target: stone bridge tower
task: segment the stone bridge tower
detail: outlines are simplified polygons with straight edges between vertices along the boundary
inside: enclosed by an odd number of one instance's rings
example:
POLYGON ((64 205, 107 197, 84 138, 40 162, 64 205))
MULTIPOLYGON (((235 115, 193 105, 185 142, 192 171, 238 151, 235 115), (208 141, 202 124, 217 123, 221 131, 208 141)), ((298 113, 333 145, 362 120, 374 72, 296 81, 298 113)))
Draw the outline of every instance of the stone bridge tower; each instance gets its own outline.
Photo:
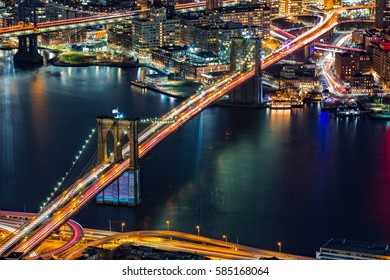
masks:
POLYGON ((138 143, 137 120, 112 118, 105 116, 99 116, 97 119, 98 134, 97 149, 97 165, 109 162, 114 163, 121 163, 125 160, 129 160, 128 168, 122 175, 103 190, 97 197, 97 203, 106 204, 138 205, 141 201, 140 186, 140 169, 138 161, 138 143), (108 138, 112 135, 113 143, 113 155, 109 157, 107 154, 108 142, 108 138), (126 138, 128 138, 127 142, 129 149, 125 159, 123 158, 122 149, 126 138))

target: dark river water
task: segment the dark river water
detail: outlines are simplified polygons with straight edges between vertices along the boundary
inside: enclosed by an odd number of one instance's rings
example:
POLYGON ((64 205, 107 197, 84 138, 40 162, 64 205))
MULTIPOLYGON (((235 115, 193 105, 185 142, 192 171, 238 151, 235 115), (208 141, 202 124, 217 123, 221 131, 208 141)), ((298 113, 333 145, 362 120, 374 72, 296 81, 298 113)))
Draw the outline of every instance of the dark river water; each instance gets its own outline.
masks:
MULTIPOLYGON (((229 241, 264 249, 277 250, 277 242, 282 241, 282 251, 307 256, 315 256, 315 251, 330 238, 337 237, 386 244, 390 242, 390 122, 376 121, 366 116, 350 119, 338 119, 331 113, 321 112, 317 104, 310 104, 301 109, 273 111, 252 109, 213 107, 206 110, 158 145, 148 157, 141 159, 142 205, 135 208, 97 205, 93 201, 73 218, 85 227, 108 229, 110 220, 113 230, 120 231, 124 221, 126 231, 146 229, 166 229, 166 221, 170 220, 170 229, 197 234, 196 225, 200 226, 201 235, 219 239, 225 234, 229 241)), ((126 69, 103 67, 68 68, 51 66, 25 70, 16 69, 3 51, 0 70, 0 209, 35 212, 71 166, 75 156, 96 122, 96 116, 109 113, 116 107, 129 117, 158 117, 182 102, 150 91, 143 93, 129 83, 140 76, 141 69, 126 69)), ((86 161, 92 156, 96 146, 93 140, 83 156, 86 161)), ((78 164, 71 173, 81 173, 84 167, 78 164)))

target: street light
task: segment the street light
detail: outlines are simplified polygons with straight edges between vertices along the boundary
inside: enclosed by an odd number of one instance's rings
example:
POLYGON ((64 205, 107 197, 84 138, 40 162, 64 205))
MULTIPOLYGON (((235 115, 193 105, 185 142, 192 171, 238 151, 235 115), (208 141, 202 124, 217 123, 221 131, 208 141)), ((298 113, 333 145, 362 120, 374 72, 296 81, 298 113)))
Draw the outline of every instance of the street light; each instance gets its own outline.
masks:
POLYGON ((226 244, 227 242, 227 235, 223 235, 222 237, 224 240, 226 244))
POLYGON ((200 227, 198 224, 196 227, 198 236, 200 236, 200 227))
POLYGON ((281 253, 281 249, 282 243, 280 242, 277 243, 278 247, 279 253, 281 253))
POLYGON ((167 230, 170 231, 170 222, 168 219, 166 222, 167 226, 167 230))
POLYGON ((123 221, 121 225, 122 227, 122 234, 124 232, 124 228, 125 224, 123 221))

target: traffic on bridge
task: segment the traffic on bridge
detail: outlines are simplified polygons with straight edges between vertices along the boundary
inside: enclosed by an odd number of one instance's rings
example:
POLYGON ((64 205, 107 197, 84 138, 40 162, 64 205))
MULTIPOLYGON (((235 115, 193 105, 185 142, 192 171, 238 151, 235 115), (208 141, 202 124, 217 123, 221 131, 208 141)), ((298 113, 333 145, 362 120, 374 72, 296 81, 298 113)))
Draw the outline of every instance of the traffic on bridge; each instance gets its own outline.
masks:
MULTIPOLYGON (((68 19, 37 23, 35 27, 33 23, 25 23, 21 22, 17 25, 9 27, 4 27, 0 28, 0 37, 9 37, 26 35, 63 30, 68 29, 72 29, 101 24, 117 23, 149 11, 149 9, 141 9, 143 10, 126 11, 126 12, 106 14, 98 14, 85 17, 68 19)), ((175 5, 175 10, 182 11, 189 10, 195 8, 204 7, 206 4, 205 0, 200 2, 194 3, 179 4, 175 5)), ((223 1, 227 4, 235 2, 231 0, 223 1)))
MULTIPOLYGON (((36 217, 14 232, 0 244, 0 255, 4 256, 12 252, 22 252, 26 256, 56 229, 67 221, 107 186, 127 170, 130 161, 128 157, 123 162, 113 163, 108 161, 94 168, 86 175, 77 181, 40 211, 36 217)), ((254 76, 255 70, 243 73, 235 72, 223 78, 210 87, 194 95, 166 114, 161 119, 176 120, 172 123, 159 123, 148 127, 140 133, 138 138, 139 150, 139 158, 143 157, 155 146, 185 123, 233 89, 254 76)), ((356 6, 354 7, 338 8, 325 13, 321 21, 311 28, 271 54, 263 58, 261 70, 266 68, 314 41, 333 29, 338 23, 338 16, 345 9, 352 9, 367 8, 367 6, 356 6)), ((129 146, 124 146, 123 153, 125 157, 129 152, 129 146)), ((94 16, 87 20, 103 20, 94 16)), ((112 14, 112 19, 121 17, 112 14)), ((62 23, 66 25, 72 23, 62 23)))

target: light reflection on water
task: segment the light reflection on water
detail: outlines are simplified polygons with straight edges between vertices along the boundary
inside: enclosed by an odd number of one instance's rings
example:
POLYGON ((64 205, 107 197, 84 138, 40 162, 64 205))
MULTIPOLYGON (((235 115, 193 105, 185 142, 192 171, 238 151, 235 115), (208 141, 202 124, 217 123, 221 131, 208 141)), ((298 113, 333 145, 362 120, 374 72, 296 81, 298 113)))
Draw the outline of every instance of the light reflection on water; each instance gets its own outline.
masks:
MULTIPOLYGON (((147 158, 141 159, 142 206, 135 208, 100 206, 91 203, 75 217, 83 226, 107 229, 111 219, 113 229, 120 231, 122 222, 126 223, 126 230, 147 229, 166 229, 166 219, 171 221, 171 229, 196 233, 195 225, 200 225, 202 235, 220 239, 225 233, 232 242, 238 237, 240 243, 267 249, 277 249, 276 242, 282 240, 284 251, 313 256, 316 249, 333 236, 382 243, 389 243, 390 227, 387 217, 390 210, 387 197, 390 180, 388 173, 390 161, 388 154, 389 127, 386 122, 374 121, 365 116, 351 119, 338 119, 332 113, 320 111, 317 105, 311 104, 302 109, 278 111, 212 107, 182 127, 154 149, 147 158)), ((159 117, 181 102, 149 91, 143 94, 139 89, 130 86, 130 81, 141 77, 143 70, 100 67, 70 68, 48 66, 33 70, 15 69, 10 61, 1 63, 0 81, 1 85, 0 122, 1 134, 0 209, 22 210, 26 201, 28 211, 36 211, 41 202, 51 191, 53 185, 67 170, 82 142, 95 123, 96 116, 109 113, 118 106, 128 117, 159 117)), ((94 146, 89 151, 92 157, 94 146)))
POLYGON ((3 185, 8 194, 11 199, 15 199, 15 186, 12 182, 13 177, 17 176, 16 170, 15 151, 17 148, 15 139, 15 135, 21 131, 16 130, 16 127, 20 126, 22 121, 20 117, 21 112, 20 108, 19 97, 17 94, 18 86, 14 81, 15 73, 13 66, 13 61, 7 56, 1 56, 0 75, 0 115, 1 123, 0 127, 1 151, 1 170, 4 175, 0 179, 0 184, 3 185), (6 184, 9 179, 11 184, 6 184))

